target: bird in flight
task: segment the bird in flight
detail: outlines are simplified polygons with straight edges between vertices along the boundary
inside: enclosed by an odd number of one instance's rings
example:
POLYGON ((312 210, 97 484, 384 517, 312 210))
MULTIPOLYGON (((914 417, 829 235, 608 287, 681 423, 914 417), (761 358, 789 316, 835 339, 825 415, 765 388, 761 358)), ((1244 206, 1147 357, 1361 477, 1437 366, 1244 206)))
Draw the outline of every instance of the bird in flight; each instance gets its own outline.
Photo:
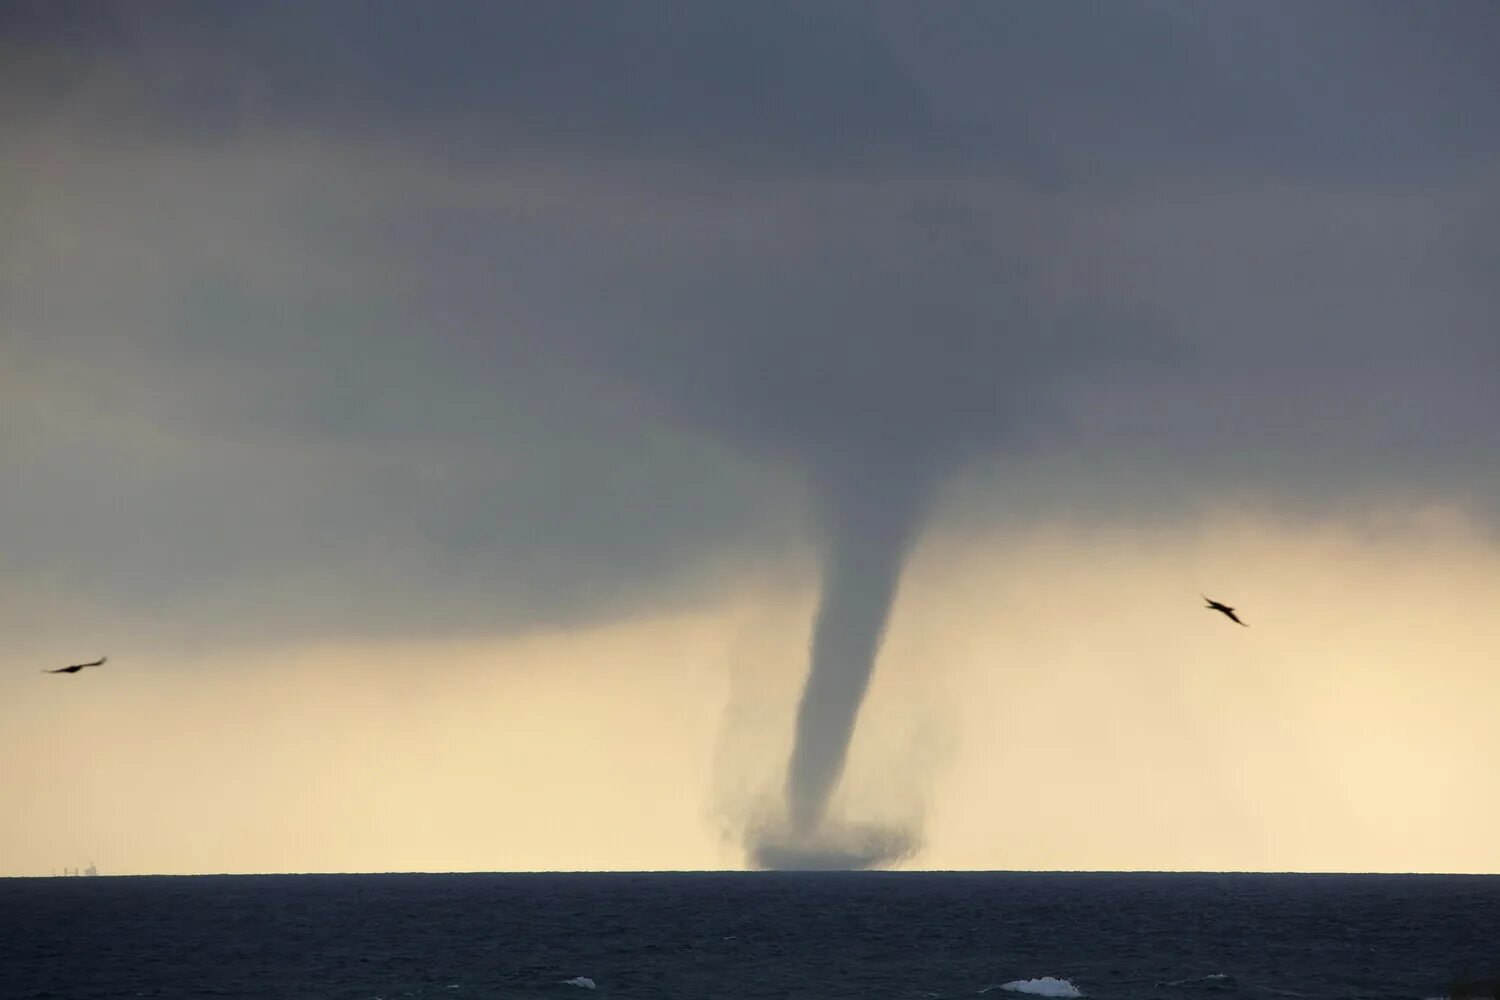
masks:
POLYGON ((53 670, 46 670, 42 672, 58 674, 61 673, 67 673, 71 674, 76 673, 85 668, 103 665, 107 660, 107 656, 102 656, 98 659, 90 662, 76 664, 53 670))
POLYGON ((1218 611, 1222 613, 1231 620, 1244 627, 1248 627, 1245 623, 1238 618, 1234 608, 1208 598, 1204 596, 1205 601, 1207 601, 1205 608, 1218 611))

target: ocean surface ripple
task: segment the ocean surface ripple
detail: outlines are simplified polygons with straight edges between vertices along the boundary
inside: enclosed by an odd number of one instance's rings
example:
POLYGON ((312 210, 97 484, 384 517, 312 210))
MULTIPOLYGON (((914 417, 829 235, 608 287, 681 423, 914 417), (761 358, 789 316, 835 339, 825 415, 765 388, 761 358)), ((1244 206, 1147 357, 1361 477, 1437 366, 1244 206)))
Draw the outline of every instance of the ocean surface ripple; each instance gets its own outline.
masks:
POLYGON ((1454 980, 1500 975, 1500 876, 965 873, 825 873, 329 875, 0 879, 0 998, 206 997, 305 1000, 474 1000, 478 998, 891 998, 913 1000, 1041 995, 1174 1000, 1386 998, 1410 1000, 1445 996, 1454 980))

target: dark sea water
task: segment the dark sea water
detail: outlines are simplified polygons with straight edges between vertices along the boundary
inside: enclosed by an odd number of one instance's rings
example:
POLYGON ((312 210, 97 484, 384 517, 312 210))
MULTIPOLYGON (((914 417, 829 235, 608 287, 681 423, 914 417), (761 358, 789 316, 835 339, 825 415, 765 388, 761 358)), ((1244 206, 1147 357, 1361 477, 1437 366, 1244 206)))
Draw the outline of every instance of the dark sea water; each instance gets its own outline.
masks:
POLYGON ((925 998, 1026 996, 996 988, 1011 981, 1059 977, 1089 997, 1224 1000, 1231 998, 1425 998, 1445 995, 1456 973, 1500 974, 1500 877, 1001 873, 728 873, 112 877, 0 880, 0 998, 204 997, 423 1000, 554 997, 565 1000, 751 998, 925 998))

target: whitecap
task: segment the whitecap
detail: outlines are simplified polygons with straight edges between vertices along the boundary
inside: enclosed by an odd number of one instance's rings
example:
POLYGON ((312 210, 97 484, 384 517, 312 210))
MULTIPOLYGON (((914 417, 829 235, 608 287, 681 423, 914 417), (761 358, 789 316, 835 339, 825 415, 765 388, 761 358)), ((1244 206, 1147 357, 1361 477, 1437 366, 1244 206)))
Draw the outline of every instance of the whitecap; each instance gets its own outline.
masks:
POLYGON ((1200 985, 1209 987, 1232 988, 1236 985, 1234 978, 1228 974, 1216 973, 1205 976, 1185 979, 1156 984, 1159 986, 1176 987, 1191 985, 1200 985))
POLYGON ((988 987, 978 992, 986 993, 994 989, 1045 997, 1060 998, 1077 998, 1085 996, 1070 981, 1049 976, 1027 980, 1014 980, 995 987, 988 987))
POLYGON ((588 977, 580 976, 564 981, 563 985, 570 985, 582 988, 592 989, 596 989, 597 985, 595 981, 588 977))

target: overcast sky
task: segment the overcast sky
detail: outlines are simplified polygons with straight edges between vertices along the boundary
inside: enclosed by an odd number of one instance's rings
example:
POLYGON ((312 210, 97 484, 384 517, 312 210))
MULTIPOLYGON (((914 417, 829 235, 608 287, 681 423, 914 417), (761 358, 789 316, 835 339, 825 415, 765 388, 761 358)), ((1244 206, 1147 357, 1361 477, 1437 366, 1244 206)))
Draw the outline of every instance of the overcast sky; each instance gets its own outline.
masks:
MULTIPOLYGON (((849 806, 923 828, 918 867, 1500 867, 1477 843, 1398 837, 1379 821, 1420 776, 1425 729, 1397 744, 1419 757, 1339 756, 1316 791, 1288 786, 1304 757, 1331 760, 1321 735, 1276 766, 1247 754, 1345 705, 1363 708, 1339 724, 1387 731, 1411 698, 1429 697, 1433 723, 1500 698, 1484 601, 1500 598, 1500 57, 1500 9, 1490 2, 982 4, 34 3, 0 4, 0 669, 0 769, 20 776, 0 803, 0 872, 40 873, 92 851, 111 870, 740 866, 736 836, 781 780, 820 575, 820 537, 879 530, 909 508, 913 550, 848 775, 849 806), (320 740, 389 747, 381 765, 355 754, 305 780, 378 794, 390 814, 434 791, 418 747, 429 723, 473 773, 575 832, 508 847, 504 809, 461 851, 418 831, 372 842, 279 783, 320 740), (1106 784, 1107 756, 1166 783, 1139 792, 1132 845, 1154 843, 1150 818, 1243 774, 1245 802, 1270 801, 1266 828, 1314 831, 1253 844, 1215 826, 1150 849, 1084 837, 1042 849, 1024 823, 986 848, 979 833, 1021 795, 1106 784), (1174 778, 1157 730, 1067 740, 1067 715, 1108 717, 1108 703, 1078 704, 1061 678, 1151 675, 1166 729, 1215 701, 1205 667, 1263 689, 1219 688, 1221 704, 1244 705, 1245 738, 1174 778), (288 817, 220 854, 149 846, 166 802, 179 823, 242 826, 239 810, 288 817), (235 793, 195 814, 193 780, 160 764, 211 735, 235 793), (603 796, 640 836, 582 831, 567 809, 603 796), (1253 628, 1227 633, 1197 609, 1198 590, 1239 605, 1253 628), (860 801, 858 780, 915 761, 895 799, 860 801), (1027 705, 1007 744, 971 714, 979 690, 1002 718, 1027 705), (528 676, 538 731, 501 748, 528 676), (111 672, 43 678, 37 669, 104 654, 111 672), (1375 571, 1401 575, 1379 610, 1359 605, 1375 571), (1322 635, 1357 641, 1382 695, 1322 635), (528 754, 568 772, 566 782, 504 770, 528 754), (111 714, 150 692, 159 725, 111 714), (286 701, 302 685, 322 710, 299 718, 286 701), (1432 617, 1450 601, 1478 601, 1471 618, 1432 617), (1081 649, 1050 643, 1039 623, 1067 631, 1081 649), (666 706, 679 724, 641 739, 666 706), (611 772, 627 745, 653 755, 611 772), (285 831, 325 830, 317 851, 285 831), (1079 595, 1117 606, 1091 618, 1079 595), (90 761, 113 745, 111 778, 90 761), (954 803, 992 801, 979 820, 954 803)), ((1440 829, 1499 819, 1490 789, 1460 782, 1422 815, 1440 829)), ((1500 738, 1482 724, 1432 767, 1480 779, 1500 762, 1500 738)))

